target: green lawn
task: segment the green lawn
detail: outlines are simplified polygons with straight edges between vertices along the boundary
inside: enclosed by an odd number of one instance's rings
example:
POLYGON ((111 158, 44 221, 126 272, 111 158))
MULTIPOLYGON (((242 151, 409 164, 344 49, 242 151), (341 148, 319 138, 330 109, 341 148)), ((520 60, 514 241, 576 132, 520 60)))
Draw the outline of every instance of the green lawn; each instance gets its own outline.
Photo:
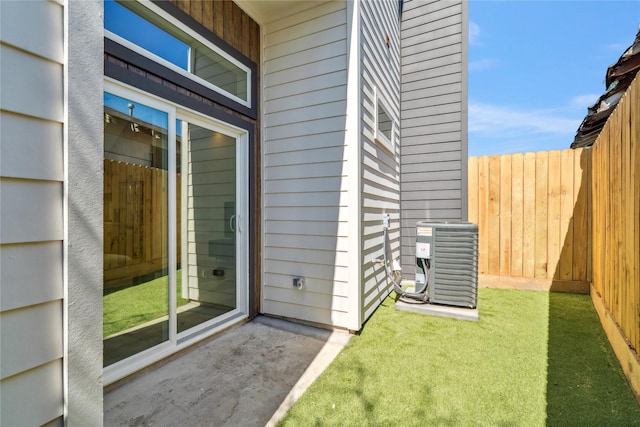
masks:
POLYGON ((589 296, 526 291, 479 289, 480 322, 463 321, 395 311, 393 298, 387 298, 358 335, 353 337, 349 345, 281 420, 280 425, 399 426, 541 426, 545 425, 604 426, 640 426, 640 407, 634 398, 603 332, 589 296))
MULTIPOLYGON (((103 297, 103 337, 108 337, 113 334, 164 316, 168 315, 168 276, 164 276, 138 285, 125 288, 108 294, 103 297)), ((187 303, 188 300, 181 298, 181 274, 179 269, 177 275, 177 285, 178 307, 187 303)))

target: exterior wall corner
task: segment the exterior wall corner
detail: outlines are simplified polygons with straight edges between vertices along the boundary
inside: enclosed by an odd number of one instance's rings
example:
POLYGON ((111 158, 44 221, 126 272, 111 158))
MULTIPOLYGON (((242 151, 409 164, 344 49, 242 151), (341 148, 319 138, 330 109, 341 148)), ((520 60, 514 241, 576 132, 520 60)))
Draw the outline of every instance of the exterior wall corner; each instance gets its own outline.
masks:
POLYGON ((65 147, 65 285, 65 398, 66 404, 65 425, 102 425, 103 396, 102 369, 102 261, 103 125, 103 2, 99 0, 67 1, 65 21, 66 56, 65 71, 65 100, 66 110, 64 143, 65 147))

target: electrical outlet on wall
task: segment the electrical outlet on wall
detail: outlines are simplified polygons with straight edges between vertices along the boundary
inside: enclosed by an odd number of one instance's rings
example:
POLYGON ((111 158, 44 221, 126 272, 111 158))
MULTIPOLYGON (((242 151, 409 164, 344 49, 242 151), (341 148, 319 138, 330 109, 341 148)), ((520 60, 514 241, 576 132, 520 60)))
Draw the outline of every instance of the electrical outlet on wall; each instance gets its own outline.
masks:
POLYGON ((205 278, 223 278, 225 275, 225 270, 222 268, 206 267, 208 268, 202 268, 200 273, 200 277, 205 278))
POLYGON ((293 287, 297 288, 298 289, 302 289, 304 285, 304 281, 305 281, 304 277, 294 277, 293 280, 293 287))

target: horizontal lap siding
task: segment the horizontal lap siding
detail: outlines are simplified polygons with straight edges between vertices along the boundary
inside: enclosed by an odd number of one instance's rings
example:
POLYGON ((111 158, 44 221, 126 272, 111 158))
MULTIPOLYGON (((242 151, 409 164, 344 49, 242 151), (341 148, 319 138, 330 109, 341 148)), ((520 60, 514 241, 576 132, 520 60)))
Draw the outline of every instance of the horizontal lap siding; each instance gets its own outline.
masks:
POLYGON ((384 243, 383 238, 382 218, 385 213, 391 216, 387 254, 389 259, 399 259, 400 251, 400 203, 400 148, 395 142, 392 152, 375 140, 375 115, 376 101, 375 94, 384 99, 392 119, 396 123, 394 139, 399 140, 400 111, 399 107, 400 97, 399 26, 398 5, 396 1, 379 1, 373 2, 363 1, 361 8, 361 60, 362 90, 361 98, 362 136, 361 172, 362 194, 361 220, 363 280, 362 311, 362 321, 367 319, 390 291, 390 282, 382 268, 371 260, 383 258, 384 243), (387 36, 390 43, 387 47, 387 36))
POLYGON ((401 37, 402 88, 401 119, 402 184, 401 188, 402 266, 404 277, 413 278, 415 271, 415 224, 421 220, 466 220, 466 154, 467 150, 466 131, 466 66, 465 62, 466 36, 466 12, 464 4, 459 1, 439 1, 429 2, 410 0, 404 2, 403 9, 401 37))
POLYGON ((62 246, 63 225, 63 6, 55 2, 4 2, 0 3, 0 94, 0 212, 0 284, 1 288, 0 309, 0 425, 40 425, 61 419, 63 408, 63 316, 62 246))
POLYGON ((347 216, 349 189, 344 181, 347 177, 345 147, 347 41, 346 4, 341 2, 329 2, 286 16, 264 25, 264 115, 264 279, 262 312, 324 324, 347 327, 350 307, 347 257, 350 231, 347 216), (306 280, 303 290, 293 289, 292 281, 293 276, 304 276, 306 280))

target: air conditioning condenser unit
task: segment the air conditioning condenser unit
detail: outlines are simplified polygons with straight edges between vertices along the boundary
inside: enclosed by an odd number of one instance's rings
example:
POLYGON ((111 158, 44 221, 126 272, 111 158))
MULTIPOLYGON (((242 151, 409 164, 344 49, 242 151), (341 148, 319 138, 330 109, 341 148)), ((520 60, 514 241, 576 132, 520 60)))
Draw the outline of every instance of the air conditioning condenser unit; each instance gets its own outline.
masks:
POLYGON ((478 225, 467 222, 437 222, 421 221, 416 224, 416 264, 415 289, 421 289, 427 283, 428 299, 429 303, 472 308, 477 307, 478 269, 478 225))

